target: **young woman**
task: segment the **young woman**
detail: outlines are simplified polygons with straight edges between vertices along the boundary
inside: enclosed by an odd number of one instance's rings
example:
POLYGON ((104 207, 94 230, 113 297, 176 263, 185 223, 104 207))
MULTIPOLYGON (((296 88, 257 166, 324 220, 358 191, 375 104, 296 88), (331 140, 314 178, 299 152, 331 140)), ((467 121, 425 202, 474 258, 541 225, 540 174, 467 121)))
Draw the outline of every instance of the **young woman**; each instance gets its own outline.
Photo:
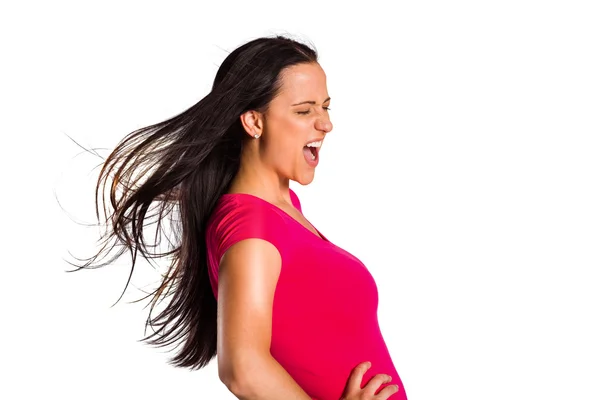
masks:
MULTIPOLYGON (((151 313, 161 296, 172 296, 164 311, 149 320, 154 332, 144 340, 159 346, 181 341, 181 347, 170 363, 179 367, 202 368, 217 355, 219 378, 239 399, 312 399, 327 400, 406 399, 405 391, 381 334, 377 318, 377 285, 361 261, 331 242, 303 216, 300 200, 289 187, 290 179, 305 185, 312 182, 319 159, 318 152, 333 127, 328 114, 330 101, 324 72, 318 62, 316 50, 295 40, 278 36, 255 39, 234 50, 220 66, 210 93, 186 111, 166 121, 137 130, 126 137, 105 161, 97 185, 97 196, 101 185, 110 184, 111 212, 107 239, 114 237, 135 258, 138 252, 146 258, 169 256, 172 264, 159 288, 153 294, 151 313), (171 250, 162 253, 153 251, 142 231, 151 207, 158 205, 158 227, 168 211, 177 211, 174 226, 178 237, 171 250)), ((106 247, 80 267, 90 267, 106 247)))

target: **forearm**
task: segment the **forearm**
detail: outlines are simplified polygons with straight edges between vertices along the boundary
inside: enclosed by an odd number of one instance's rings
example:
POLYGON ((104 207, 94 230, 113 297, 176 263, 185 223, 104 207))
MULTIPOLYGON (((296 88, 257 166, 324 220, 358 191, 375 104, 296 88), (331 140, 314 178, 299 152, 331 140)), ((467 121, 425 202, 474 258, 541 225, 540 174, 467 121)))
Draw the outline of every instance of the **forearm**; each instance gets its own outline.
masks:
POLYGON ((242 373, 228 386, 230 391, 240 400, 279 400, 283 399, 290 400, 311 400, 311 398, 294 380, 281 365, 272 356, 261 356, 252 361, 252 367, 242 373))

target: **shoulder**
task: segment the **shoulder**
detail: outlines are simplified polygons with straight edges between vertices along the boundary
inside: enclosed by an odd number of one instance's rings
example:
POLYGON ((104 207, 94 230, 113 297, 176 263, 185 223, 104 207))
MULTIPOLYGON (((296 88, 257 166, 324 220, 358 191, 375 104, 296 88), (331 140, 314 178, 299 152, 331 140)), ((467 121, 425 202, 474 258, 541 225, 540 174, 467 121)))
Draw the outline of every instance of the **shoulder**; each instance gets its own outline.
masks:
POLYGON ((274 245, 281 253, 283 249, 287 226, 282 216, 275 210, 273 206, 261 199, 246 194, 224 195, 219 201, 212 214, 207 227, 207 238, 216 255, 217 260, 234 244, 245 239, 255 238, 264 240, 274 245))
POLYGON ((254 196, 242 193, 238 193, 234 195, 226 195, 221 197, 211 217, 212 222, 216 227, 237 226, 248 228, 264 226, 273 224, 278 224, 284 221, 282 217, 274 208, 274 206, 261 199, 254 196))

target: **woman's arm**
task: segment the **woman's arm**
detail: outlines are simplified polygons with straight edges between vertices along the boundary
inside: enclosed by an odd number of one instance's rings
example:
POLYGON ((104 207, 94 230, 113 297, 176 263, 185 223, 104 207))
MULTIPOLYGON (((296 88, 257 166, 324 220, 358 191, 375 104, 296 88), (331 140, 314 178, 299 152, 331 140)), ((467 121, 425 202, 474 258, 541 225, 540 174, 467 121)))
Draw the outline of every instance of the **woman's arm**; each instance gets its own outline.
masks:
POLYGON ((229 390, 240 400, 279 400, 283 399, 296 400, 311 400, 312 398, 300 387, 280 364, 273 357, 262 354, 256 356, 246 373, 241 373, 237 381, 230 382, 228 386, 229 390))
POLYGON ((252 238, 239 241, 231 246, 222 257, 219 268, 218 287, 217 332, 217 354, 219 378, 237 398, 245 400, 307 400, 311 399, 276 360, 270 354, 272 323, 272 312, 274 293, 281 269, 281 256, 274 244, 262 239, 252 238))

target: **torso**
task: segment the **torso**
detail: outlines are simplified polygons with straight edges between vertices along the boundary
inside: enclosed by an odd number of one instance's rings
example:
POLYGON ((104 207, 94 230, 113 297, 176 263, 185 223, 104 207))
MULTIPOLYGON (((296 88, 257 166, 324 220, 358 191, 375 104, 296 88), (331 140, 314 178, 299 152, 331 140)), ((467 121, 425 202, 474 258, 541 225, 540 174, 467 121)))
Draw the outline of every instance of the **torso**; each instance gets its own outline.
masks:
POLYGON ((211 287, 218 302, 218 281, 219 261, 224 253, 232 244, 247 238, 261 238, 272 243, 281 255, 281 267, 273 300, 272 317, 271 354, 310 397, 325 400, 339 400, 352 370, 361 362, 369 361, 373 364, 360 381, 363 388, 376 374, 383 373, 392 376, 392 381, 381 386, 396 384, 400 386, 400 391, 390 396, 390 400, 407 400, 403 385, 393 362, 380 328, 377 314, 379 298, 377 286, 371 273, 359 259, 323 237, 319 240, 319 231, 304 217, 297 196, 290 190, 291 205, 284 200, 276 205, 254 195, 245 196, 236 192, 222 198, 207 229, 207 250, 211 287))

